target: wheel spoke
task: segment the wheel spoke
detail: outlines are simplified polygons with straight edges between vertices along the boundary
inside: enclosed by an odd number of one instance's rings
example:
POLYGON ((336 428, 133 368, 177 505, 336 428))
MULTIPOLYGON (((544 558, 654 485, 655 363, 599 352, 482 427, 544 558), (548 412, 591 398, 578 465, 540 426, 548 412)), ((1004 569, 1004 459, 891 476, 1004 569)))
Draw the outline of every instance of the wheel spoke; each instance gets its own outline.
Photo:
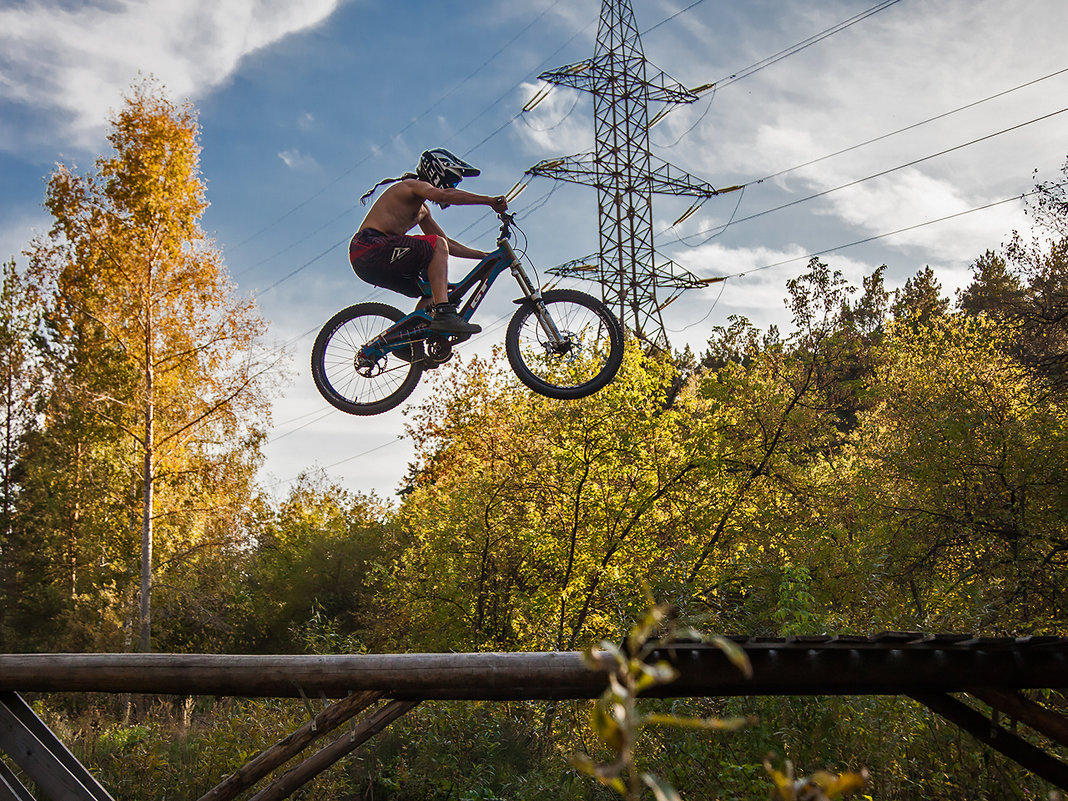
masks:
POLYGON ((532 389, 552 397, 575 398, 589 394, 601 388, 614 376, 622 359, 622 331, 612 315, 601 302, 583 293, 570 290, 555 290, 544 293, 545 309, 553 325, 544 325, 532 306, 526 306, 517 313, 509 327, 507 343, 509 359, 518 376, 532 389), (553 326, 562 338, 558 340, 546 331, 553 326))
POLYGON ((422 372, 420 368, 392 353, 384 355, 373 364, 362 364, 358 358, 366 345, 404 316, 401 312, 384 304, 366 303, 350 307, 334 316, 324 327, 317 338, 312 355, 312 372, 319 390, 331 404, 344 411, 355 414, 375 414, 393 407, 409 395, 417 383, 422 372))

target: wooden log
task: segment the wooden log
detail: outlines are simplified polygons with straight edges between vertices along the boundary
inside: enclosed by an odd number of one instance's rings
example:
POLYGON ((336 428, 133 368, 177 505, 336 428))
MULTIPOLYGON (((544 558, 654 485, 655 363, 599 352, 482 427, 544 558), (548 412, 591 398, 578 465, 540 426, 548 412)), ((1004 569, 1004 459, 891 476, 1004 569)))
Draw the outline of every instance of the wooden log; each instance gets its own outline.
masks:
MULTIPOLYGON (((112 797, 55 735, 17 693, 0 693, 0 752, 8 754, 48 798, 66 801, 113 801, 112 797)), ((11 784, 5 781, 5 789, 11 784)))
MULTIPOLYGON (((538 700, 595 698, 606 688, 606 674, 589 669, 577 652, 491 653, 326 655, 42 654, 0 654, 0 689, 27 692, 101 692, 262 697, 296 697, 301 693, 339 698, 355 691, 380 691, 393 699, 538 700)), ((1010 689, 1068 687, 1068 640, 1034 645, 1006 642, 910 646, 889 641, 865 641, 858 644, 748 641, 742 645, 753 668, 752 679, 747 679, 716 647, 670 647, 656 656, 669 659, 680 673, 676 682, 653 689, 649 694, 667 697, 750 695, 849 695, 959 692, 972 687, 1010 689)))
POLYGON ((605 687, 605 676, 589 670, 578 653, 570 652, 521 653, 318 655, 76 654, 0 654, 0 689, 45 692, 94 692, 271 697, 325 696, 337 699, 355 691, 383 691, 392 697, 423 698, 571 698, 596 697, 605 687))
POLYGON ((964 730, 980 741, 988 745, 1047 781, 1062 789, 1068 789, 1068 765, 1032 745, 1018 736, 993 723, 990 719, 950 695, 938 694, 918 694, 911 697, 964 730))

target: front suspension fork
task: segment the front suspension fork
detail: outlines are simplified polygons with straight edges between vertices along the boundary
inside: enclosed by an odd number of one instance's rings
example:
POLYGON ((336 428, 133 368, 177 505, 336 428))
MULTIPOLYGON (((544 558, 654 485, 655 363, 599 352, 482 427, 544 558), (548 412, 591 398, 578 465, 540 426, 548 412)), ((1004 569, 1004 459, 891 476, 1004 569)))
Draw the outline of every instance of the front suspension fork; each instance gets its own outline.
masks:
POLYGON ((559 346, 565 342, 565 338, 561 333, 552 319, 542 298, 540 289, 534 286, 519 260, 508 242, 502 242, 511 258, 511 272, 519 284, 524 296, 534 303, 534 312, 545 333, 553 345, 559 346))

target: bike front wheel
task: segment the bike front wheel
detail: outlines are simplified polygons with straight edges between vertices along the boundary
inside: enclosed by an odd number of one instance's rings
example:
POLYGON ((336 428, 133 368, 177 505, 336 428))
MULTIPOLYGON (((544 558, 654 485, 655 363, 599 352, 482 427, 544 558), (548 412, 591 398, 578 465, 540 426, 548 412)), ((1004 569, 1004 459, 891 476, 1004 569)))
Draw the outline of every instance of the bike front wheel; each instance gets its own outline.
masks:
POLYGON ((357 415, 375 415, 394 408, 411 394, 420 380, 422 368, 412 346, 405 351, 382 353, 366 346, 406 315, 394 307, 379 303, 361 303, 346 308, 334 315, 322 328, 316 338, 311 355, 311 371, 316 388, 330 404, 344 412, 357 415))
POLYGON ((546 396, 559 399, 575 399, 587 396, 601 389, 614 378, 623 360, 624 340, 622 327, 610 310, 598 299, 579 291, 563 289, 543 292, 541 304, 531 300, 524 301, 509 323, 505 341, 507 357, 514 372, 527 387, 546 396))

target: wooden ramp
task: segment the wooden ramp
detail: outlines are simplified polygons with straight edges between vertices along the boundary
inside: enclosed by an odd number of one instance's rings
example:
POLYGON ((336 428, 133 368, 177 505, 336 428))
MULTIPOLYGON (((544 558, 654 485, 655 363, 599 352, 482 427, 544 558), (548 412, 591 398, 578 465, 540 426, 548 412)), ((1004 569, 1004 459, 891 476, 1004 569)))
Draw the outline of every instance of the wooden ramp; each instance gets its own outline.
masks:
MULTIPOLYGON (((48 654, 0 654, 0 696, 5 708, 20 708, 19 692, 98 692, 259 697, 317 697, 336 700, 299 729, 262 753, 202 797, 201 801, 226 801, 247 790, 321 739, 348 723, 344 732, 258 792, 254 801, 285 798, 422 701, 440 699, 494 700, 593 699, 605 690, 606 674, 589 669, 576 652, 508 653, 322 655, 48 654)), ((1068 748, 1068 719, 1019 695, 1025 689, 1068 689, 1068 637, 993 638, 889 632, 875 637, 834 636, 773 638, 732 637, 747 654, 754 672, 745 679, 715 645, 675 642, 652 654, 672 662, 680 673, 677 681, 654 689, 659 697, 713 697, 750 695, 908 695, 1054 785, 1068 790, 1068 765, 1016 734, 1014 721, 1022 722, 1053 744, 1068 748)), ((73 757, 54 755, 65 750, 40 721, 8 725, 9 716, 0 714, 0 747, 53 801, 106 801, 109 797, 84 771, 78 783, 50 790, 35 775, 56 760, 69 764, 73 757)), ((10 785, 6 768, 0 774, 0 801, 32 799, 24 787, 10 785)))

